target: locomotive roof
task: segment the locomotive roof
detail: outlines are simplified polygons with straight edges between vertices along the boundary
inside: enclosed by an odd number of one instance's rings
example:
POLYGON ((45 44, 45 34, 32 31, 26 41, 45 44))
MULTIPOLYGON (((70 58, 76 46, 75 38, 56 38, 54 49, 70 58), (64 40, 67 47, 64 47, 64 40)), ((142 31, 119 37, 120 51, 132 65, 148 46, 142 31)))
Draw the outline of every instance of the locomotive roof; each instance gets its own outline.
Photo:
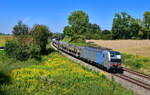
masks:
POLYGON ((113 50, 109 51, 111 52, 114 53, 112 52, 119 53, 121 52, 117 51, 111 51, 113 50))
POLYGON ((95 51, 103 51, 101 50, 103 49, 99 48, 87 47, 81 47, 79 48, 84 48, 95 51))
POLYGON ((79 48, 84 48, 89 49, 95 51, 104 51, 115 52, 119 53, 121 52, 115 51, 111 50, 113 49, 105 48, 101 48, 89 47, 81 47, 79 48))

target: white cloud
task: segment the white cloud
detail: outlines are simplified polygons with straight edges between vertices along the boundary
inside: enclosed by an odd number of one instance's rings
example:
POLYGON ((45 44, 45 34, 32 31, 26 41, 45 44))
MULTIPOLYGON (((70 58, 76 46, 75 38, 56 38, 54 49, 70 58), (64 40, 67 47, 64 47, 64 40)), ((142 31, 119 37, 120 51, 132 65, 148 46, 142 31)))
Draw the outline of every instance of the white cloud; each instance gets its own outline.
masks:
POLYGON ((29 21, 30 21, 31 18, 32 17, 28 16, 22 21, 25 23, 29 21))

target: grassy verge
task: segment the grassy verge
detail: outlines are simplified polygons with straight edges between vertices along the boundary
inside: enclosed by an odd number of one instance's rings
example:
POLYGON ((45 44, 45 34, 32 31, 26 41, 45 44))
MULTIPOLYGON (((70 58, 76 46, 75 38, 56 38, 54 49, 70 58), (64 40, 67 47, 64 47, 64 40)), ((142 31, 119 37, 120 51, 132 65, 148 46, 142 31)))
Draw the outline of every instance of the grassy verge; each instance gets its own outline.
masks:
POLYGON ((0 94, 9 95, 135 95, 130 91, 124 88, 119 84, 113 81, 108 80, 105 78, 105 74, 101 73, 94 72, 71 61, 63 56, 57 52, 54 52, 47 56, 43 56, 42 58, 42 62, 41 63, 34 60, 30 60, 23 62, 18 61, 5 57, 4 52, 0 50, 0 69, 5 68, 2 72, 5 73, 6 71, 10 78, 10 83, 3 83, 3 81, 0 85, 0 94), (7 66, 8 70, 6 70, 7 66))
POLYGON ((122 53, 122 62, 124 66, 135 70, 139 72, 146 73, 144 74, 149 74, 150 76, 150 58, 149 57, 139 56, 135 56, 130 54, 122 53))

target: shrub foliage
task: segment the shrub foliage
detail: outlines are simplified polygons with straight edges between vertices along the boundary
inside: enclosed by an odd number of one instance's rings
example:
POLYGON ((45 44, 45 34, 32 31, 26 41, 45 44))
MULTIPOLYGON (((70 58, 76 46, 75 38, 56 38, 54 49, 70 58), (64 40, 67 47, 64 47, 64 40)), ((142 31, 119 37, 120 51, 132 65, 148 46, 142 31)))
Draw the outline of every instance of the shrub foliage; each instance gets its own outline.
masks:
POLYGON ((40 59, 40 55, 41 57, 40 52, 40 48, 37 47, 33 45, 29 46, 31 45, 24 44, 22 45, 18 43, 19 42, 12 40, 14 41, 8 41, 5 46, 5 51, 7 56, 8 55, 10 57, 12 57, 19 60, 26 60, 30 58, 33 58, 40 59))

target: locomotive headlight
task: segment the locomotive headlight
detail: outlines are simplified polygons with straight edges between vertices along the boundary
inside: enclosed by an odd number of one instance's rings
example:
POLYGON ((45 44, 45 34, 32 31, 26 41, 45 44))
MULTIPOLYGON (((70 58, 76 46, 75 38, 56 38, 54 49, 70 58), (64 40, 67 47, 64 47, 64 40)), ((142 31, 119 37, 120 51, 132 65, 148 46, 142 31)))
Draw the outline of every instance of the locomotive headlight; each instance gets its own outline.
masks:
POLYGON ((118 63, 117 66, 120 66, 120 63, 118 63))
POLYGON ((118 62, 117 67, 120 67, 121 65, 121 63, 119 63, 118 62))
POLYGON ((112 62, 110 62, 110 66, 114 66, 114 63, 112 62))
POLYGON ((116 55, 117 59, 121 59, 121 55, 116 55))
POLYGON ((109 65, 114 66, 114 64, 112 63, 109 65))

